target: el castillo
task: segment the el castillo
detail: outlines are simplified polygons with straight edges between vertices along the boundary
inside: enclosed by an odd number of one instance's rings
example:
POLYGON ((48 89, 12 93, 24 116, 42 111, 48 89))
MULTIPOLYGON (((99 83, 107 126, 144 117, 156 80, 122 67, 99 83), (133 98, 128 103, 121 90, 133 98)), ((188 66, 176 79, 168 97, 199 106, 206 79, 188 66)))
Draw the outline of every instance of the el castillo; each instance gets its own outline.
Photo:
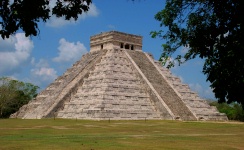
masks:
POLYGON ((49 118, 53 117, 60 118, 78 119, 99 120, 142 120, 146 119, 153 120, 181 120, 185 121, 192 120, 208 120, 221 121, 228 120, 226 115, 219 112, 214 106, 210 106, 206 100, 200 98, 195 92, 191 91, 188 85, 182 83, 178 77, 173 76, 169 70, 161 66, 160 62, 156 61, 151 54, 143 52, 142 43, 142 36, 124 33, 116 31, 111 31, 95 35, 90 37, 90 52, 86 54, 61 76, 60 76, 44 90, 38 94, 36 98, 20 108, 17 112, 11 115, 11 118, 34 119, 49 118))

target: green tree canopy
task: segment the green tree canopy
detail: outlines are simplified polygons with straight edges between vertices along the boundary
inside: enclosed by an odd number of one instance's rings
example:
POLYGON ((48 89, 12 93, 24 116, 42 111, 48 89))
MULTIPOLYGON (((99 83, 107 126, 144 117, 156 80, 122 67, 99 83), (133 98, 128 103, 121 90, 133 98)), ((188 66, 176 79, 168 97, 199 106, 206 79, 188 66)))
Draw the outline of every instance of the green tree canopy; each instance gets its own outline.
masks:
POLYGON ((160 59, 165 62, 171 58, 173 54, 178 54, 173 60, 169 62, 168 67, 173 67, 176 60, 180 64, 184 63, 185 61, 199 57, 205 60, 202 72, 207 76, 207 81, 210 81, 215 97, 221 102, 226 102, 230 103, 235 101, 242 104, 244 106, 244 34, 244 28, 243 24, 244 20, 243 14, 244 6, 244 1, 240 0, 166 0, 166 7, 155 15, 155 19, 161 22, 160 26, 169 29, 166 31, 152 31, 152 37, 159 37, 166 40, 166 43, 162 45, 163 47, 163 52, 160 59), (183 46, 188 47, 188 52, 182 55, 176 52, 183 46))
POLYGON ((62 17, 64 16, 66 20, 70 20, 71 18, 78 19, 78 15, 89 10, 89 5, 91 4, 91 0, 57 0, 56 5, 51 9, 49 3, 50 0, 0 0, 0 34, 2 38, 7 38, 11 35, 15 33, 19 30, 23 30, 26 36, 36 36, 39 30, 38 27, 38 22, 42 21, 45 22, 50 18, 50 14, 54 15, 58 17, 62 17))
POLYGON ((19 108, 25 104, 26 104, 32 99, 37 96, 37 90, 40 88, 30 83, 25 83, 20 81, 5 77, 1 77, 0 80, 0 118, 4 117, 9 117, 12 113, 16 112, 19 108))
POLYGON ((215 106, 216 106, 219 111, 219 112, 224 113, 226 114, 229 120, 233 120, 244 121, 244 110, 240 104, 234 103, 234 102, 229 104, 225 103, 217 103, 216 101, 212 101, 210 104, 210 105, 215 106))

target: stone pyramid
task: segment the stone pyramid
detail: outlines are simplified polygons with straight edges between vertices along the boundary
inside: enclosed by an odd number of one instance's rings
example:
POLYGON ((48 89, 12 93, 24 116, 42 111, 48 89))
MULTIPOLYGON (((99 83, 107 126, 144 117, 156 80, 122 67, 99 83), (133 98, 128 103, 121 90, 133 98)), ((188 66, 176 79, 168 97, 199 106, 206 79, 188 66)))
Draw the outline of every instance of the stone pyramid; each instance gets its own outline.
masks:
POLYGON ((61 76, 59 77, 44 90, 33 100, 19 109, 20 110, 10 116, 13 118, 34 119, 48 118, 52 117, 78 119, 105 120, 136 120, 153 119, 176 120, 227 120, 226 115, 218 112, 216 108, 208 104, 207 101, 203 100, 195 93, 191 91, 188 85, 182 84, 179 78, 173 76, 168 69, 161 67, 160 63, 154 60, 152 56, 142 51, 142 37, 140 36, 114 31, 110 31, 90 37, 90 52, 85 55, 61 76))

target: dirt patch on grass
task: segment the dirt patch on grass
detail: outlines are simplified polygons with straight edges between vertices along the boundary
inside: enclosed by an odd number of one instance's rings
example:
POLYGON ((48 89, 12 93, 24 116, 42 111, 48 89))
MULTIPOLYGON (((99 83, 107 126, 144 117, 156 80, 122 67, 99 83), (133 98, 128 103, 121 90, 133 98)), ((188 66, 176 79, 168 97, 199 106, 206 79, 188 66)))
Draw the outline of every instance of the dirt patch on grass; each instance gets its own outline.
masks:
POLYGON ((57 129, 71 129, 73 128, 68 128, 64 126, 53 126, 50 128, 57 129))

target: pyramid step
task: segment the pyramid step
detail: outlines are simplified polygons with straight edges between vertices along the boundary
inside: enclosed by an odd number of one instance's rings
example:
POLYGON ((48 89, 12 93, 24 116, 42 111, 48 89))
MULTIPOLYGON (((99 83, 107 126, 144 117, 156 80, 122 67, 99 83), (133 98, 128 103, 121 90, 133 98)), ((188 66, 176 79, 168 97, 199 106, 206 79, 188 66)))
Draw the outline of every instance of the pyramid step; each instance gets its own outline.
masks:
POLYGON ((71 118, 76 117, 77 119, 88 118, 93 119, 91 118, 103 119, 107 118, 108 119, 141 119, 139 120, 147 118, 156 119, 156 118, 159 119, 160 117, 161 116, 157 115, 153 112, 148 111, 144 112, 127 111, 111 110, 107 110, 103 111, 99 110, 88 110, 86 111, 81 112, 83 113, 76 112, 78 113, 70 112, 60 112, 59 116, 57 117, 67 118, 71 118))
POLYGON ((153 60, 153 55, 142 53, 142 37, 140 36, 123 33, 115 31, 98 34, 91 37, 91 52, 82 56, 81 60, 75 62, 64 74, 59 77, 36 97, 36 99, 21 107, 19 111, 10 116, 20 118, 40 119, 44 117, 52 117, 56 115, 60 118, 69 118, 101 120, 131 120, 154 119, 185 120, 227 120, 226 115, 219 113, 215 107, 211 107, 206 101, 201 100, 197 94, 191 91, 188 85, 182 84, 180 78, 173 76, 169 69, 162 67, 161 62, 153 60))
MULTIPOLYGON (((149 59, 147 58, 145 54, 141 52, 127 51, 127 52, 137 65, 145 76, 149 81, 157 92, 168 106, 175 116, 179 116, 181 119, 188 120, 196 120, 195 116, 192 114, 190 110, 186 107, 184 103, 181 99, 167 83, 160 73, 154 65, 154 63, 151 63, 149 59), (171 100, 174 99, 174 101, 171 100), (161 85, 163 84, 164 86, 161 85)), ((172 77, 172 81, 175 81, 180 82, 180 80, 181 79, 172 77)))

